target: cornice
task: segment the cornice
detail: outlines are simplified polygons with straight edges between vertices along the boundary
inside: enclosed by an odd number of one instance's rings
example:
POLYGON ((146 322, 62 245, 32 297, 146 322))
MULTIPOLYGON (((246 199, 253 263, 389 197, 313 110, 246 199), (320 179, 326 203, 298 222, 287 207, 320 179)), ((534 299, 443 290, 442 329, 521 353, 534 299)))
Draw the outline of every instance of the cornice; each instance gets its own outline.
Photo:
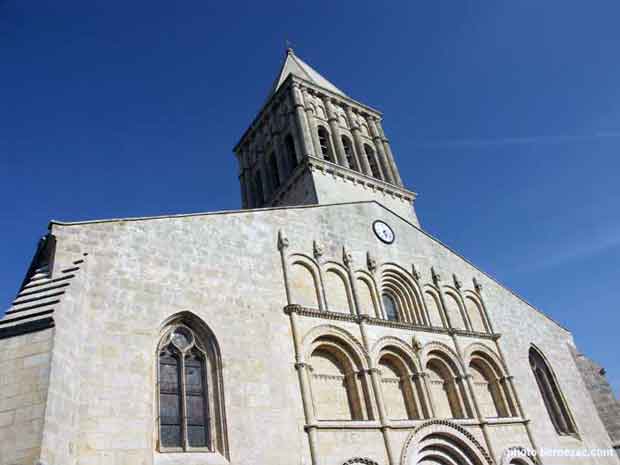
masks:
POLYGON ((452 332, 457 335, 491 340, 499 338, 500 334, 493 334, 451 329, 439 327, 433 327, 398 321, 388 320, 362 315, 359 316, 350 314, 316 309, 294 304, 285 306, 283 310, 285 314, 289 315, 295 313, 301 316, 312 318, 317 318, 334 321, 342 321, 354 323, 359 323, 363 322, 369 325, 380 326, 404 330, 440 334, 449 334, 452 332))

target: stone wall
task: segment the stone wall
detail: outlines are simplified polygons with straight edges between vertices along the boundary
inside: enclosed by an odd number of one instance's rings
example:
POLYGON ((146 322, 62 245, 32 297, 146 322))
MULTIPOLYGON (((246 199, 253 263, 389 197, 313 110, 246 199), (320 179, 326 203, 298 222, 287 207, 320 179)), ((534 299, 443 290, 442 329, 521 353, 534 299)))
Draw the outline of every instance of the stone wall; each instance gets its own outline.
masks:
POLYGON ((600 417, 608 432, 618 454, 620 455, 620 401, 615 398, 612 388, 606 377, 604 368, 576 349, 572 347, 572 352, 580 372, 600 417))
MULTIPOLYGON (((409 273, 414 263, 424 285, 433 283, 432 269, 442 276, 441 288, 454 288, 453 273, 463 282, 461 292, 476 292, 473 279, 477 279, 506 363, 538 446, 564 448, 610 448, 610 441, 568 348, 572 341, 570 333, 434 239, 375 202, 103 222, 51 225, 57 240, 56 266, 62 268, 88 252, 80 280, 55 315, 56 331, 41 461, 49 465, 228 463, 236 465, 267 463, 271 465, 311 464, 309 430, 316 429, 317 464, 336 465, 363 454, 381 465, 388 465, 387 443, 391 444, 396 464, 404 446, 423 420, 411 420, 381 428, 374 398, 362 399, 364 408, 373 412, 372 419, 345 424, 319 420, 316 425, 306 425, 298 362, 309 361, 310 354, 297 353, 296 346, 308 347, 314 335, 327 330, 345 334, 362 353, 369 347, 371 357, 386 339, 411 351, 416 344, 425 347, 440 343, 454 353, 464 352, 475 343, 497 352, 494 339, 484 335, 425 330, 371 321, 363 335, 361 321, 345 311, 297 315, 297 337, 284 308, 288 302, 278 241, 278 230, 287 236, 286 261, 319 256, 322 269, 344 269, 343 246, 349 251, 348 261, 354 272, 370 276, 368 256, 373 258, 377 270, 384 266, 399 267, 409 273), (191 312, 204 321, 216 337, 221 353, 229 458, 207 454, 167 454, 157 452, 156 349, 163 323, 180 312, 191 312), (551 424, 528 362, 528 350, 533 343, 550 362, 577 425, 579 437, 560 437, 551 424), (391 246, 378 241, 372 230, 372 223, 379 218, 393 227, 397 239, 391 246), (386 443, 381 429, 388 431, 386 443)), ((509 447, 530 447, 522 419, 516 418, 505 424, 498 422, 488 428, 496 459, 509 447)), ((483 431, 475 419, 453 420, 479 444, 486 444, 483 431)), ((616 457, 588 461, 546 460, 544 465, 571 464, 618 464, 616 457)), ((17 454, 11 442, 3 442, 5 456, 17 454)), ((359 372, 372 394, 368 370, 359 372)), ((318 284, 312 281, 300 284, 311 289, 318 284)), ((346 299, 341 295, 336 306, 342 307, 346 299)), ((0 465, 14 465, 3 457, 0 465)), ((0 354, 11 353, 1 344, 0 354)), ((19 385, 31 384, 25 376, 19 385)), ((14 421, 9 414, 3 421, 14 421)))
POLYGON ((36 463, 40 452, 49 379, 50 363, 54 332, 53 328, 47 330, 0 340, 0 465, 31 465, 36 463))

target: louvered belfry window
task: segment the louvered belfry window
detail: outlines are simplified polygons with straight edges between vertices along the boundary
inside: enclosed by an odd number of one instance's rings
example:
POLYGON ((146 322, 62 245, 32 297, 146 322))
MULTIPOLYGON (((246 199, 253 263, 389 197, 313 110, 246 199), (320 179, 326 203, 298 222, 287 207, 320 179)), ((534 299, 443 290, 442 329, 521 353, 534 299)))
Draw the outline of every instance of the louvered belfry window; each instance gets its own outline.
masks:
POLYGON ((178 325, 171 330, 159 352, 159 388, 160 448, 178 450, 205 449, 210 447, 210 435, 208 403, 206 353, 197 340, 192 330, 184 325, 178 325))

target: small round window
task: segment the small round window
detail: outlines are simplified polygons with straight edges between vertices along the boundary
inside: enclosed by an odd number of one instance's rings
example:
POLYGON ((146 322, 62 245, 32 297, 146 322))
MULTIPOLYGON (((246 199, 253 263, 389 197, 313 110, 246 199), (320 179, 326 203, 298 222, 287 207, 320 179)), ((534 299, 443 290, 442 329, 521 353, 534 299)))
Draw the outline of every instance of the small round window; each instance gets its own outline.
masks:
POLYGON ((179 326, 174 329, 171 336, 171 341, 179 350, 184 351, 188 349, 194 342, 194 338, 192 332, 187 328, 183 326, 179 326))

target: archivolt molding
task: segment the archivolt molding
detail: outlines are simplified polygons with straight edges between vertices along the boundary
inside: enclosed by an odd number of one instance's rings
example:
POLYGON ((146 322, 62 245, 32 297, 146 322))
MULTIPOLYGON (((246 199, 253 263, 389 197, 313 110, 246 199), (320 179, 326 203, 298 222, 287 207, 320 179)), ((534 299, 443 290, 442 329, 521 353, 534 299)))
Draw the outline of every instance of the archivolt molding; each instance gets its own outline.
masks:
POLYGON ((431 357, 431 352, 435 351, 442 353, 450 358, 458 370, 458 374, 462 375, 462 366, 458 355, 455 350, 450 347, 444 343, 436 341, 432 341, 434 342, 429 342, 423 346, 422 353, 422 361, 425 367, 431 357))
POLYGON ((474 342, 469 345, 464 349, 463 354, 465 364, 468 366, 476 352, 481 352, 486 356, 495 364, 497 369, 504 371, 503 364, 498 355, 491 348, 486 345, 479 342, 474 342))
POLYGON ((220 357, 220 352, 215 335, 211 329, 201 317, 190 311, 186 310, 175 313, 168 317, 160 323, 159 332, 159 337, 157 343, 157 350, 159 350, 159 344, 165 334, 170 331, 173 326, 177 324, 185 324, 191 326, 195 332, 196 331, 203 341, 209 341, 212 343, 214 352, 217 357, 220 357))
POLYGON ((422 371, 419 359, 417 355, 413 350, 411 346, 400 339, 392 336, 386 336, 379 339, 373 346, 371 350, 371 357, 377 367, 382 354, 389 353, 401 358, 397 352, 390 350, 390 347, 394 347, 403 352, 410 360, 403 360, 403 363, 407 366, 413 365, 415 372, 419 373, 422 371))
POLYGON ((401 459, 401 465, 415 465, 415 462, 409 462, 410 459, 414 458, 418 451, 418 444, 425 438, 430 435, 444 435, 454 438, 466 447, 474 454, 479 463, 484 464, 493 465, 493 460, 487 452, 471 433, 457 424, 448 420, 431 420, 421 425, 411 432, 404 444, 401 459))
POLYGON ((354 272, 355 277, 358 279, 363 279, 369 282, 372 282, 374 286, 375 284, 375 279, 373 275, 371 273, 364 269, 356 269, 354 272))
POLYGON ((358 457, 347 460, 343 465, 379 465, 376 461, 366 458, 365 458, 358 457))
POLYGON ((312 257, 308 255, 301 253, 293 253, 289 255, 289 258, 291 265, 300 264, 310 268, 313 273, 318 271, 320 264, 312 257))
POLYGON ((332 337, 337 340, 340 340, 344 347, 348 347, 359 359, 359 361, 366 369, 367 357, 367 353, 360 342, 349 332, 343 329, 333 325, 321 325, 310 330, 303 338, 302 343, 304 358, 305 361, 310 360, 310 357, 315 346, 315 341, 323 336, 332 337))
POLYGON ((331 260, 324 262, 324 269, 326 272, 331 271, 335 271, 341 275, 347 282, 348 284, 348 271, 341 263, 331 260))
POLYGON ((401 266, 393 262, 386 262, 380 265, 380 269, 383 271, 391 269, 403 274, 408 277, 411 277, 410 271, 401 266))
POLYGON ((472 290, 464 290, 462 291, 463 297, 467 297, 472 299, 473 300, 479 305, 481 309, 483 308, 483 304, 481 299, 478 293, 472 290))
POLYGON ((433 293, 436 298, 438 298, 440 290, 437 286, 431 283, 425 283, 422 287, 424 292, 428 292, 433 293))

